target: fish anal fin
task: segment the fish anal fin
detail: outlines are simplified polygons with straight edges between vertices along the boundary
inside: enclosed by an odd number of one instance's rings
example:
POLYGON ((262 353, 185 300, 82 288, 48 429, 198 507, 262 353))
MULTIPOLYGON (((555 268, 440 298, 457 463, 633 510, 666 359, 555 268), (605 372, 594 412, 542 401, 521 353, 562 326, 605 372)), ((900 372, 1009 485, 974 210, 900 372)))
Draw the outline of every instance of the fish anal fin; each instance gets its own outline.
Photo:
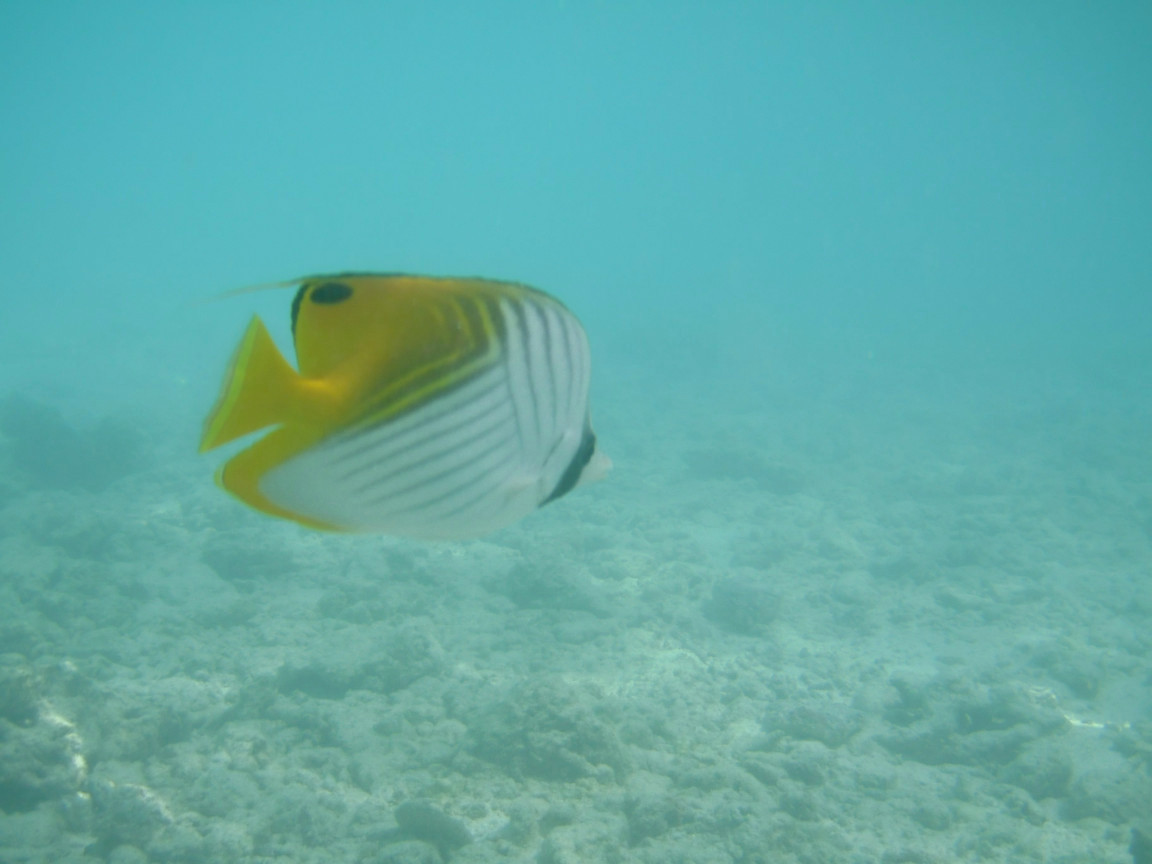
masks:
POLYGON ((261 480, 269 471, 295 454, 315 443, 316 431, 296 425, 280 427, 234 456, 217 470, 215 478, 217 485, 253 508, 266 514, 294 521, 315 529, 330 531, 348 530, 341 526, 314 519, 281 506, 267 496, 261 486, 261 480))

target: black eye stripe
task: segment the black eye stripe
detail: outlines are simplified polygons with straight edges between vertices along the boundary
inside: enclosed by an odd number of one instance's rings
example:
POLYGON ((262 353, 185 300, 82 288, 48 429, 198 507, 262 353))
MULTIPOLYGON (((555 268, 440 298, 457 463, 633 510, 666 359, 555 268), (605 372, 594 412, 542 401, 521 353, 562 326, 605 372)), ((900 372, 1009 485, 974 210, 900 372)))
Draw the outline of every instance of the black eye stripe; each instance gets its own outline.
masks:
POLYGON ((339 303, 350 297, 353 289, 347 284, 340 282, 325 282, 313 289, 309 296, 310 300, 314 303, 327 305, 339 303))

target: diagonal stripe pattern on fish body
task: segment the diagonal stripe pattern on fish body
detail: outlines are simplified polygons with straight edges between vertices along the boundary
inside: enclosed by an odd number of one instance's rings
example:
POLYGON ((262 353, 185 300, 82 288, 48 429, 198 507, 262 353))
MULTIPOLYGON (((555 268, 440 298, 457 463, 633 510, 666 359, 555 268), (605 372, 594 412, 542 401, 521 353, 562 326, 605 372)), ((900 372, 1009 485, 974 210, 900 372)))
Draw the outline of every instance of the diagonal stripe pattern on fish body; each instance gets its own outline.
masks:
POLYGON ((541 291, 519 284, 481 279, 371 274, 339 274, 301 278, 290 310, 298 370, 283 357, 259 316, 252 319, 235 353, 218 400, 204 424, 201 453, 271 426, 271 431, 226 462, 217 473, 217 484, 257 510, 320 529, 379 532, 424 539, 467 539, 504 527, 607 471, 611 463, 598 449, 589 413, 590 357, 587 336, 579 321, 560 301, 541 291))

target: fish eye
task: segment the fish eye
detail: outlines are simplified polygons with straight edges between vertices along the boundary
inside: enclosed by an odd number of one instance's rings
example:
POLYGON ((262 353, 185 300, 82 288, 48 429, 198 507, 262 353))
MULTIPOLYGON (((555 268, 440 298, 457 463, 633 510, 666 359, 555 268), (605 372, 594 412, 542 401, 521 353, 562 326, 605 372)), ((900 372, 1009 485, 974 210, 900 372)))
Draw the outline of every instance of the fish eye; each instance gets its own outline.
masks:
POLYGON ((318 285, 309 295, 311 302, 328 305, 340 303, 350 297, 353 289, 345 283, 330 281, 318 285))

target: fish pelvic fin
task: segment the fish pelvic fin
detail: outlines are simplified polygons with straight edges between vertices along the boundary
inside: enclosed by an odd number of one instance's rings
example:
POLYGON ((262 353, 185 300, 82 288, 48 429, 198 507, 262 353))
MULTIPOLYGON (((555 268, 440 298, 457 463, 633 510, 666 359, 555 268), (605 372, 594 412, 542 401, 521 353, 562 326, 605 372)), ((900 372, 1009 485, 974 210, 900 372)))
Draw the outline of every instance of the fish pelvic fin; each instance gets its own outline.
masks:
POLYGON ((232 358, 219 398, 205 421, 199 449, 202 453, 269 426, 283 422, 295 414, 293 407, 304 387, 301 377, 283 356, 259 316, 253 318, 232 358))

